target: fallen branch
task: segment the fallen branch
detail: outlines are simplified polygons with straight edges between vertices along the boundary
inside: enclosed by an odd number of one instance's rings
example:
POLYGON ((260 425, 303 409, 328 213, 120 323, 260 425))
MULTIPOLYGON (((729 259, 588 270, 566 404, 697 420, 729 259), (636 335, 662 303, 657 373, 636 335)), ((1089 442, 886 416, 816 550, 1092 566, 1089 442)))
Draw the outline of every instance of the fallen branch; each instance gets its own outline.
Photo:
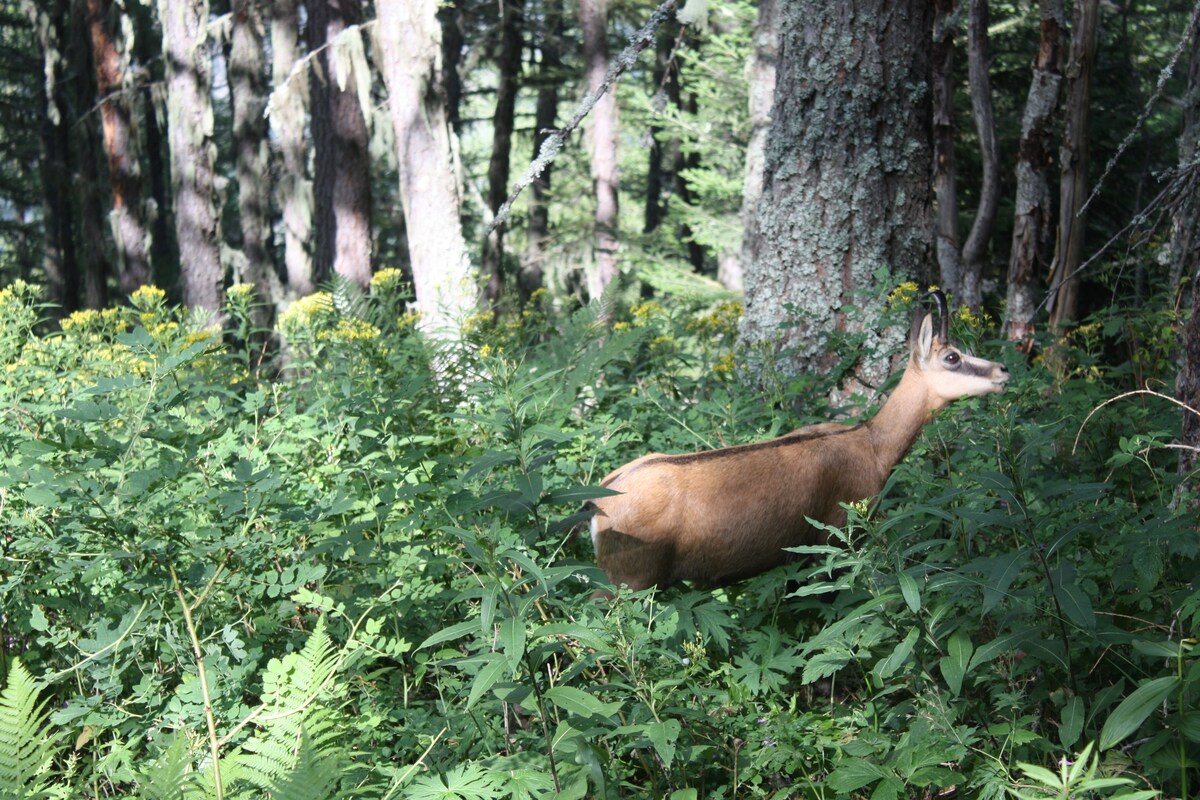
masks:
POLYGON ((542 173, 556 158, 567 137, 574 131, 621 74, 633 66, 641 52, 654 43, 656 32, 677 4, 677 0, 664 0, 651 16, 647 23, 632 36, 628 45, 611 63, 602 82, 596 91, 584 97, 573 115, 563 127, 553 132, 543 143, 536 158, 529 166, 498 210, 485 232, 489 235, 498 227, 506 223, 511 213, 512 205, 523 190, 539 177, 542 173))

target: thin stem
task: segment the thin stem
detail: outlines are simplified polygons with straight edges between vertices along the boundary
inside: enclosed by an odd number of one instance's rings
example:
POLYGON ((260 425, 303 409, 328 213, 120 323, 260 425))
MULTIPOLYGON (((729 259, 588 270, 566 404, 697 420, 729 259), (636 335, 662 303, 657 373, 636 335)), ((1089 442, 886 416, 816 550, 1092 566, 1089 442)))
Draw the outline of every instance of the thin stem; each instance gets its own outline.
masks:
POLYGON ((220 744, 218 739, 203 654, 192 616, 193 606, 188 603, 181 584, 172 565, 168 565, 175 591, 181 605, 187 630, 193 649, 193 653, 198 667, 200 687, 204 703, 204 707, 209 739, 210 751, 213 763, 213 772, 216 800, 224 800, 223 789, 220 772, 220 744))

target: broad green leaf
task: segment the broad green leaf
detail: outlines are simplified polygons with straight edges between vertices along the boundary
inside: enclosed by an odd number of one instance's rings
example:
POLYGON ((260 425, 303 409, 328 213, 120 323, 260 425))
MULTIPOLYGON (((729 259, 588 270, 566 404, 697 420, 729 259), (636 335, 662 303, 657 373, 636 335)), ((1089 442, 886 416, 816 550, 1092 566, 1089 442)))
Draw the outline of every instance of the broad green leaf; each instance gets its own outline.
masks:
POLYGON ((591 694, 580 689, 565 685, 559 685, 547 690, 544 695, 546 699, 562 710, 572 715, 587 717, 591 716, 610 717, 620 709, 622 702, 603 702, 591 694))
POLYGON ((676 719, 668 719, 648 724, 646 728, 647 735, 655 749, 665 768, 670 769, 676 750, 675 743, 681 731, 681 723, 676 719))
POLYGON ((524 620, 519 618, 510 617, 498 622, 498 639, 512 668, 516 671, 525 654, 526 646, 526 632, 524 620))
POLYGON ((1109 716, 1102 729, 1099 742, 1100 751, 1107 750, 1137 730, 1141 725, 1168 695, 1178 687, 1179 679, 1174 676, 1165 676, 1148 682, 1138 687, 1117 706, 1109 716))
POLYGON ((506 660, 498 654, 492 654, 492 656, 484 666, 477 673, 467 700, 466 709, 471 709, 484 693, 489 691, 503 675, 507 664, 506 660))
POLYGON ((479 632, 479 624, 477 620, 468 620, 468 621, 456 624, 443 629, 425 639, 416 649, 420 650, 438 644, 460 638, 471 633, 479 632))
POLYGON ((902 595, 907 605, 911 612, 916 613, 920 611, 921 605, 920 591, 917 582, 911 575, 906 572, 900 572, 898 576, 902 595))
POLYGON ((1060 743, 1065 747, 1069 748, 1077 742, 1082 731, 1085 717, 1083 700, 1078 696, 1074 696, 1069 698, 1064 706, 1061 717, 1059 731, 1060 743))
POLYGON ((877 663, 874 671, 880 679, 885 679, 891 676, 909 658, 920 635, 920 628, 912 627, 903 640, 895 648, 889 656, 877 663))
POLYGON ((973 646, 967 633, 961 629, 956 631, 951 635, 947 648, 947 655, 939 660, 939 667, 953 696, 960 694, 963 681, 968 669, 973 651, 973 646))

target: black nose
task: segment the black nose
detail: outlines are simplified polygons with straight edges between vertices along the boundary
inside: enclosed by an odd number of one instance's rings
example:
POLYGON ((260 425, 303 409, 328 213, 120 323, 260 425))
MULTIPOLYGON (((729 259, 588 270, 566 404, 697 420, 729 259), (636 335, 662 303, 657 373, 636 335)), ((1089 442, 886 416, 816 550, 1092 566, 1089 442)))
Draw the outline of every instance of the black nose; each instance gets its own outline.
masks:
POLYGON ((1008 374, 1009 370, 1008 369, 1005 365, 1001 364, 999 366, 1001 372, 1005 374, 1008 374))

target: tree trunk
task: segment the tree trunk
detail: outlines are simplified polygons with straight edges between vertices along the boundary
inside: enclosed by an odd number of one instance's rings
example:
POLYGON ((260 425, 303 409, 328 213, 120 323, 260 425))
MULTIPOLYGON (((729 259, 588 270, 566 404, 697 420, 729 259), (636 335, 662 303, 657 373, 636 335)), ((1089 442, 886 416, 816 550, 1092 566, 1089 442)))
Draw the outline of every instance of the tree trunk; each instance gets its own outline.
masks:
POLYGON ((961 258, 957 192, 956 133, 954 106, 955 85, 953 71, 955 50, 953 17, 955 10, 955 0, 937 0, 931 59, 932 78, 933 158, 933 189, 936 200, 937 214, 936 252, 939 268, 939 285, 950 297, 954 304, 962 303, 962 262, 961 258))
POLYGON ((31 4, 25 7, 32 19, 43 58, 45 81, 41 83, 44 92, 39 110, 42 152, 40 175, 42 184, 44 241, 43 264, 53 307, 48 311, 55 316, 66 316, 79 308, 80 292, 80 277, 73 230, 70 199, 74 193, 70 177, 70 144, 68 130, 77 120, 66 118, 70 107, 64 96, 64 27, 66 10, 64 0, 53 0, 36 7, 31 4))
POLYGON ((959 301, 970 309, 978 310, 982 302, 981 281, 984 261, 994 226, 999 197, 998 166, 999 161, 989 72, 991 57, 988 37, 989 15, 988 0, 970 0, 968 46, 969 77, 973 114, 981 148, 982 176, 979 201, 974 222, 962 250, 962 294, 959 301))
POLYGON ((211 100, 211 65, 206 50, 208 15, 208 0, 157 0, 163 32, 170 154, 177 238, 180 250, 180 264, 183 301, 186 306, 218 312, 224 302, 223 269, 219 255, 220 236, 214 184, 213 110, 211 100))
POLYGON ((1077 319, 1078 305, 1079 275, 1087 221, 1082 210, 1087 199, 1089 155, 1088 118, 1091 93, 1091 80, 1095 62, 1099 0, 1077 0, 1070 56, 1067 70, 1069 78, 1065 108, 1066 120, 1061 151, 1060 212, 1057 250, 1051 273, 1050 290, 1056 294, 1049 319, 1052 329, 1060 332, 1065 325, 1077 319))
MULTIPOLYGON (((592 111, 589 141, 592 177, 596 201, 594 250, 595 272, 588 280, 589 294, 598 298, 618 274, 618 166, 617 151, 619 131, 618 111, 615 87, 599 99, 592 111)), ((609 52, 607 40, 607 0, 579 0, 586 87, 590 94, 599 90, 609 66, 609 52)))
POLYGON ((461 115, 462 83, 459 68, 465 43, 462 31, 462 23, 465 12, 466 0, 448 0, 438 4, 437 16, 441 25, 442 45, 441 83, 445 97, 446 116, 456 136, 461 133, 461 115))
POLYGON ((741 214, 743 229, 740 257, 736 263, 723 262, 717 279, 727 288, 737 291, 743 290, 746 272, 753 257, 752 243, 756 237, 758 206, 762 193, 766 143, 771 122, 776 85, 776 71, 779 52, 779 0, 760 0, 753 40, 753 49, 748 67, 749 115, 751 130, 746 149, 741 214))
POLYGON ((235 168, 238 191, 238 205, 242 236, 241 274, 235 274, 236 280, 254 285, 259 302, 254 323, 263 330, 270 326, 273 307, 284 299, 270 254, 270 171, 264 110, 266 102, 263 28, 255 0, 232 0, 233 23, 229 59, 229 79, 233 110, 232 118, 235 168))
POLYGON ((147 67, 141 94, 145 109, 142 128, 145 137, 146 183, 150 193, 147 217, 151 232, 150 243, 150 258, 154 283, 161 286, 178 284, 178 248, 174 246, 171 223, 169 187, 169 161, 160 114, 165 111, 162 101, 163 67, 161 56, 161 39, 152 8, 143 7, 139 4, 136 8, 137 37, 135 47, 137 58, 147 67))
MULTIPOLYGON (((932 230, 929 178, 931 173, 929 80, 933 9, 929 3, 864 0, 840 3, 806 0, 781 6, 780 53, 773 119, 767 143, 763 190, 746 273, 746 307, 741 336, 746 344, 758 347, 795 346, 785 366, 793 371, 832 363, 837 357, 820 349, 824 332, 853 331, 873 320, 847 317, 844 307, 863 304, 861 291, 881 291, 876 276, 884 269, 896 277, 919 276, 928 268, 932 230)), ((877 386, 889 372, 885 357, 863 363, 862 379, 877 386)), ((892 350, 901 340, 893 331, 875 350, 892 350)))
POLYGON ((150 267, 146 251, 146 228, 142 219, 141 178, 137 152, 137 136, 134 125, 133 108, 123 82, 122 58, 109 27, 116 18, 112 8, 112 0, 87 0, 86 13, 92 48, 104 144, 112 195, 111 227, 116 246, 120 287, 126 295, 150 281, 150 267))
POLYGON ((1182 194, 1175 201, 1172 237, 1173 270, 1190 282, 1191 310, 1181 336, 1182 363, 1177 382, 1177 397, 1192 410, 1183 410, 1179 472, 1182 480, 1176 496, 1192 511, 1200 510, 1200 168, 1197 161, 1200 156, 1200 24, 1192 27, 1188 89, 1185 98, 1183 132, 1179 142, 1182 194))
MULTIPOLYGON (((96 126, 82 123, 79 128, 80 135, 72 137, 72 161, 74 168, 72 175, 78 207, 80 245, 79 258, 83 288, 83 307, 100 310, 108 305, 108 290, 107 279, 110 272, 104 234, 106 213, 101 198, 101 187, 97 167, 102 151, 96 126)), ((86 109, 94 105, 97 94, 94 82, 95 72, 91 58, 90 32, 85 25, 70 25, 71 42, 68 50, 72 57, 71 69, 75 76, 73 102, 75 109, 86 109)), ((86 18, 86 0, 72 0, 71 12, 74 19, 86 18)))
POLYGON ((1059 66, 1061 33, 1065 22, 1061 0, 1041 0, 1041 36, 1039 50, 1033 65, 1033 74, 1023 114, 1018 156, 1013 235, 1008 272, 1005 328, 1007 337, 1028 347, 1032 340, 1037 306, 1035 294, 1038 276, 1044 274, 1045 255, 1050 226, 1051 202, 1046 173, 1052 161, 1050 121, 1057 105, 1061 78, 1059 66))
POLYGON ((274 0, 271 26, 273 99, 270 119, 279 150, 279 179, 276 186, 277 202, 281 211, 284 242, 284 265, 289 291, 301 296, 315 292, 312 257, 309 251, 313 216, 313 186, 307 175, 307 153, 305 143, 305 98, 308 84, 307 69, 294 69, 299 56, 299 0, 274 0))
MULTIPOLYGON (((532 157, 536 160, 542 145, 556 126, 559 99, 558 86, 562 78, 562 39, 564 22, 562 0, 545 0, 543 28, 540 45, 541 58, 538 69, 538 88, 535 112, 535 126, 532 157)), ((518 281, 522 302, 526 302, 544 283, 544 263, 547 256, 549 233, 549 216, 548 201, 551 184, 552 163, 532 182, 526 253, 523 258, 518 281)))
MULTIPOLYGON (((506 0, 502 4, 500 28, 501 42, 497 66, 499 72, 493 123, 493 141, 488 173, 488 206, 492 214, 496 213, 507 197, 510 171, 510 159, 518 83, 521 76, 523 46, 524 0, 506 0)), ((501 223, 485 238, 482 271, 487 281, 485 295, 488 302, 494 305, 499 301, 503 292, 504 276, 504 236, 507 226, 501 223)))
POLYGON ((332 42, 339 34, 361 20, 361 0, 309 0, 307 4, 309 14, 310 48, 322 51, 318 57, 322 68, 310 84, 312 95, 312 132, 315 151, 315 271, 319 281, 336 273, 366 288, 371 278, 370 171, 367 129, 354 79, 347 76, 344 89, 339 88, 332 42))
POLYGON ((415 0, 403 3, 381 3, 378 7, 379 49, 398 151, 399 182, 420 325, 427 334, 447 340, 458 339, 462 322, 477 306, 479 297, 461 228, 461 174, 458 161, 456 139, 447 120, 439 64, 441 30, 436 17, 436 0, 415 0))

